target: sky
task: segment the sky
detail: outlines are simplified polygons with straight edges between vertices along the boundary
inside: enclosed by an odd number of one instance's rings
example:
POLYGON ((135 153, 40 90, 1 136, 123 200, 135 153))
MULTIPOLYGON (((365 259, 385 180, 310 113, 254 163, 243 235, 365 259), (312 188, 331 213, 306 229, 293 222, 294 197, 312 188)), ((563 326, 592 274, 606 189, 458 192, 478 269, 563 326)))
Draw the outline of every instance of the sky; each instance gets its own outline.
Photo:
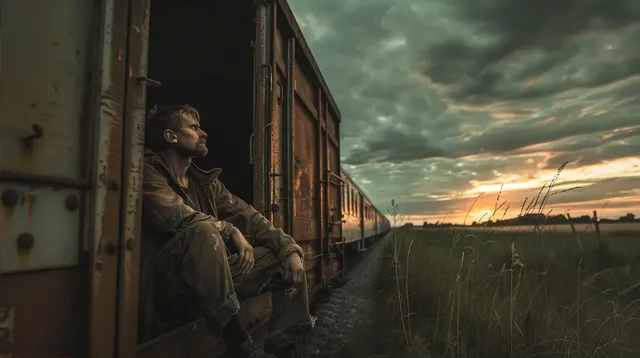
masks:
POLYGON ((579 216, 598 211, 600 217, 616 218, 632 211, 640 218, 640 0, 288 0, 313 54, 342 113, 341 154, 344 167, 383 213, 390 209, 394 199, 403 218, 416 223, 441 221, 459 223, 517 216, 546 183, 550 183, 563 163, 569 162, 560 173, 544 208, 536 207, 535 212, 579 216))

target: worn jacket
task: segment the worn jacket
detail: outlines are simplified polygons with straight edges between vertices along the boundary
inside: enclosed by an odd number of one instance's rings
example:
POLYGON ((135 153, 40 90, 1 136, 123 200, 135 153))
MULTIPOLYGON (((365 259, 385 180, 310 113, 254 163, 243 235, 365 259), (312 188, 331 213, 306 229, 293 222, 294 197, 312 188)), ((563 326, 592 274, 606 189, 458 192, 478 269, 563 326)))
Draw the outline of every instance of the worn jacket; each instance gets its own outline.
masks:
POLYGON ((187 195, 178 183, 175 175, 161 157, 147 149, 144 156, 142 227, 141 254, 140 311, 139 339, 143 341, 152 337, 156 320, 156 309, 154 303, 154 295, 158 258, 167 242, 178 235, 183 225, 207 219, 218 229, 225 240, 229 237, 233 226, 239 228, 253 246, 263 246, 272 250, 282 260, 294 251, 303 256, 303 251, 294 241, 292 237, 275 227, 254 208, 228 191, 219 179, 220 169, 205 171, 192 164, 189 170, 196 182, 191 184, 204 186, 208 203, 201 203, 202 213, 186 205, 187 195))
POLYGON ((192 164, 189 170, 192 177, 197 179, 197 185, 203 186, 209 203, 200 203, 204 206, 202 212, 197 211, 185 204, 187 195, 178 183, 174 174, 161 157, 147 149, 144 158, 143 203, 143 230, 147 239, 151 236, 164 237, 170 237, 176 234, 183 223, 196 219, 204 219, 211 220, 221 232, 224 238, 228 237, 232 226, 237 227, 247 238, 253 246, 263 246, 270 249, 283 259, 291 253, 296 252, 302 255, 301 249, 295 242, 292 237, 279 228, 275 228, 270 222, 253 207, 227 190, 223 183, 218 179, 221 169, 206 171, 192 164))

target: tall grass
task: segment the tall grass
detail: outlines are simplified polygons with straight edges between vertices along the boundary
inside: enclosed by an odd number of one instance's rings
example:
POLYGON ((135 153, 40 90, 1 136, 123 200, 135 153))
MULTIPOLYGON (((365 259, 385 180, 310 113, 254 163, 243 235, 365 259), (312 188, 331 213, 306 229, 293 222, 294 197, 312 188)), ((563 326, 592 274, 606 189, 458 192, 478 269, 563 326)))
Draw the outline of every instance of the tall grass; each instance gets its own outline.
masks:
MULTIPOLYGON (((466 231, 462 229, 428 229, 397 228, 393 232, 392 242, 387 250, 387 264, 382 268, 378 278, 379 295, 375 298, 372 329, 363 337, 350 343, 342 352, 342 356, 370 356, 511 357, 640 357, 640 270, 634 256, 640 252, 640 242, 627 237, 604 236, 598 237, 592 233, 577 235, 548 231, 542 225, 534 231, 466 231)), ((535 210, 541 212, 552 193, 550 189, 557 179, 557 174, 544 196, 544 187, 528 206, 523 203, 521 214, 535 210)), ((394 221, 399 217, 397 204, 393 200, 391 214, 394 221)), ((505 204, 498 200, 493 215, 505 204)))

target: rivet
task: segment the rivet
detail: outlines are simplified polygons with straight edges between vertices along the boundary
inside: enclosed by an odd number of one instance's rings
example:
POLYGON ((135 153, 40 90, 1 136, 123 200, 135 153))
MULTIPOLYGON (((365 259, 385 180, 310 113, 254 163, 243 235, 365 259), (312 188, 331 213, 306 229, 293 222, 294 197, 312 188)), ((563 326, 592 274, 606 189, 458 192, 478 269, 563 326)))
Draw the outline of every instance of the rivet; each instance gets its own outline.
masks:
POLYGON ((107 183, 107 189, 110 191, 117 191, 119 189, 119 185, 117 181, 113 180, 107 183))
POLYGON ((9 207, 13 207, 17 205, 19 197, 17 191, 12 189, 2 191, 2 195, 1 199, 4 206, 9 207))
POLYGON ((65 206, 67 210, 72 211, 76 210, 78 208, 79 202, 79 201, 76 195, 71 194, 70 196, 69 194, 65 200, 65 206))
POLYGON ((105 251, 107 255, 111 256, 115 254, 116 252, 116 244, 109 242, 105 244, 105 251))
POLYGON ((29 233, 22 233, 18 236, 17 241, 17 245, 19 250, 28 250, 32 248, 35 242, 35 239, 33 235, 29 233))

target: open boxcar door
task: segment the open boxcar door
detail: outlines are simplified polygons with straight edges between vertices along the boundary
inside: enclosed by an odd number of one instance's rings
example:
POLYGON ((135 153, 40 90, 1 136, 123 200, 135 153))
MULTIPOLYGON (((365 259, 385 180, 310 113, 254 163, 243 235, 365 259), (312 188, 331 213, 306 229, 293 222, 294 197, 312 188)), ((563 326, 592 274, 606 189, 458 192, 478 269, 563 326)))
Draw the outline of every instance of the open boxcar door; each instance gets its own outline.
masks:
MULTIPOLYGON (((231 79, 248 76, 246 100, 253 103, 253 116, 225 117, 229 112, 214 111, 214 121, 246 121, 253 133, 240 133, 247 136, 233 144, 238 147, 231 149, 242 154, 233 158, 244 165, 249 161, 253 176, 249 191, 253 192, 251 204, 267 217, 272 199, 264 194, 271 185, 270 174, 274 171, 264 157, 270 150, 267 142, 273 94, 273 74, 270 70, 271 18, 272 5, 242 0, 227 6, 213 8, 214 3, 194 2, 194 6, 166 0, 131 0, 128 47, 128 69, 138 80, 130 79, 127 88, 127 115, 134 119, 132 123, 142 120, 146 103, 145 88, 139 84, 156 85, 162 82, 159 89, 149 90, 149 99, 157 98, 166 103, 191 103, 209 95, 209 102, 220 101, 220 92, 231 89, 223 86, 231 79), (226 55, 221 57, 231 63, 237 45, 247 50, 241 54, 243 64, 246 59, 249 63, 247 67, 220 66, 205 63, 208 59, 189 59, 184 62, 173 62, 177 55, 181 58, 180 46, 190 46, 195 42, 226 55), (203 19, 215 21, 214 17, 208 18, 209 11, 221 10, 215 16, 224 17, 226 31, 213 34, 211 29, 202 28, 203 19), (193 22, 184 24, 198 29, 175 31, 171 27, 193 16, 193 22), (210 70, 225 71, 226 79, 219 76, 210 70), (242 36, 233 32, 236 27, 241 27, 242 36), (248 159, 242 155, 246 149, 251 150, 248 159), (163 56, 168 50, 177 52, 163 56), (243 16, 242 21, 234 21, 239 16, 243 16), (223 49, 220 41, 225 40, 223 49)), ((162 335, 136 342, 138 285, 137 276, 133 279, 128 273, 138 274, 139 260, 137 255, 127 256, 128 252, 122 252, 120 274, 118 324, 118 348, 125 357, 127 352, 136 352, 137 358, 180 358, 213 357, 225 350, 223 344, 209 333, 202 320, 192 322, 162 335)), ((249 298, 238 313, 242 324, 258 342, 271 309, 269 295, 249 298)), ((209 123, 201 123, 211 138, 220 140, 210 119, 213 111, 209 111, 209 123)), ((138 154, 134 151, 129 157, 135 166, 138 154)), ((131 138, 135 138, 136 128, 129 128, 131 138)), ((218 152, 212 148, 210 157, 215 158, 218 152)), ((228 127, 227 136, 237 135, 228 127)), ((137 226, 133 225, 133 232, 138 232, 137 226)))

